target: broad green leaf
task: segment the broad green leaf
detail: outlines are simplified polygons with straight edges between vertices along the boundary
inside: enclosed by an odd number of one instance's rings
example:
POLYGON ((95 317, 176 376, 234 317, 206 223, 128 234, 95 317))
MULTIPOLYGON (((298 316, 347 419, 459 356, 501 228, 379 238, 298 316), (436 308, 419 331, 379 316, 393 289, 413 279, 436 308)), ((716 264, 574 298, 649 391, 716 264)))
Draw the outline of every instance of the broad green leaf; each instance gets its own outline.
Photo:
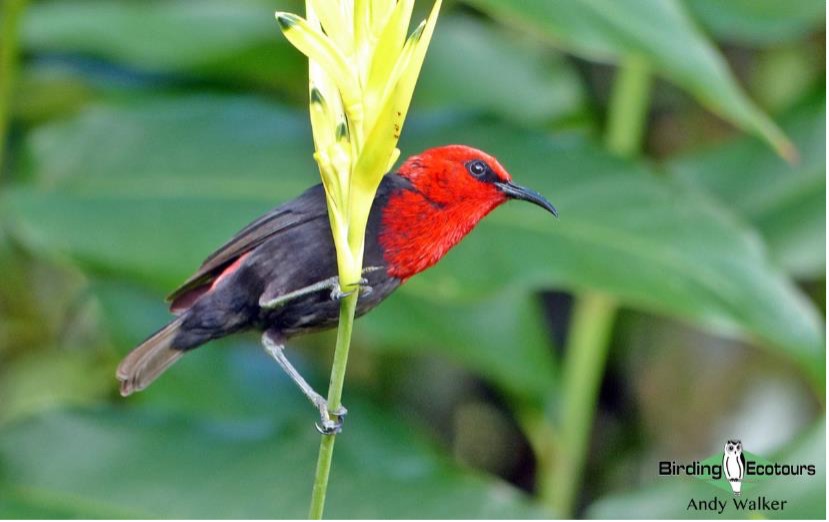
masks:
POLYGON ((278 33, 273 21, 273 12, 277 7, 290 8, 301 4, 283 0, 276 4, 269 0, 236 0, 229 2, 222 0, 146 0, 139 2, 100 0, 70 0, 55 2, 32 2, 26 13, 21 33, 22 45, 30 53, 76 53, 109 60, 150 73, 184 73, 209 76, 231 83, 250 83, 258 86, 288 88, 299 97, 305 85, 305 61, 278 33))
POLYGON ((41 206, 33 223, 20 222, 27 236, 47 249, 66 252, 107 272, 126 274, 155 284, 162 290, 169 290, 197 267, 208 253, 252 219, 282 201, 295 197, 320 180, 311 155, 312 143, 304 113, 283 110, 253 98, 198 96, 139 101, 133 107, 103 104, 87 108, 75 118, 41 128, 33 134, 24 154, 31 157, 34 179, 14 200, 23 205, 41 206), (165 251, 177 253, 171 256, 158 254, 165 251), (152 247, 145 241, 154 236, 152 247), (51 221, 46 229, 39 225, 51 221))
POLYGON ((610 495, 592 504, 587 510, 586 517, 597 519, 682 519, 695 518, 708 519, 720 517, 729 519, 740 518, 754 519, 761 518, 784 519, 824 519, 826 515, 826 428, 824 417, 791 446, 779 452, 767 460, 784 464, 815 464, 817 473, 813 476, 788 476, 768 478, 760 483, 741 499, 755 499, 763 495, 769 500, 787 500, 785 509, 776 511, 751 511, 734 509, 732 498, 698 479, 689 477, 661 477, 657 475, 656 458, 645 467, 653 478, 648 487, 638 490, 610 495), (691 499, 709 501, 716 496, 727 502, 727 510, 721 515, 707 511, 689 511, 687 508, 691 499))
POLYGON ((702 23, 706 29, 718 38, 733 42, 749 45, 771 45, 802 38, 825 25, 826 4, 824 0, 684 0, 692 15, 702 23))
POLYGON ((12 105, 13 117, 29 126, 46 121, 51 118, 68 115, 81 106, 95 97, 96 89, 78 75, 59 66, 51 66, 47 64, 29 66, 23 69, 17 81, 17 92, 26 95, 15 96, 12 105))
MULTIPOLYGON (((401 292, 469 310, 511 288, 529 292, 545 287, 574 291, 597 290, 612 295, 624 305, 683 318, 724 332, 746 334, 796 360, 817 382, 823 382, 823 326, 813 306, 771 262, 756 233, 739 222, 726 208, 643 166, 615 158, 580 137, 552 137, 474 118, 452 119, 447 117, 412 123, 403 148, 410 154, 443 143, 468 143, 494 153, 520 183, 533 187, 557 204, 562 219, 556 220, 536 207, 515 201, 494 212, 436 267, 408 282, 401 292)), ((274 204, 294 196, 316 181, 315 169, 305 151, 312 149, 303 118, 248 98, 196 97, 168 99, 129 106, 99 106, 64 122, 44 127, 30 136, 27 145, 32 182, 7 188, 3 202, 21 239, 37 249, 68 254, 96 272, 123 274, 149 281, 167 290, 189 274, 204 256, 235 231, 274 204)), ((522 355, 528 366, 536 365, 540 355, 522 355)), ((456 356, 475 357, 475 351, 459 347, 456 356)), ((470 364, 476 367, 494 359, 490 353, 470 364)), ((476 335, 489 335, 482 327, 476 335)), ((409 345, 422 346, 416 338, 409 345)))
POLYGON ((563 58, 531 40, 518 38, 495 26, 466 16, 444 16, 435 34, 416 89, 413 103, 421 108, 467 109, 494 114, 503 119, 531 125, 542 125, 583 115, 586 111, 584 88, 576 71, 563 58))
POLYGON ((517 288, 504 288, 498 295, 468 303, 460 303, 444 300, 439 289, 432 288, 424 294, 403 290, 359 322, 355 332, 355 340, 368 339, 370 348, 379 351, 418 354, 433 350, 445 357, 460 363, 499 385, 501 389, 517 397, 534 400, 547 396, 557 383, 552 346, 548 340, 549 334, 544 328, 542 311, 535 296, 517 288))
POLYGON ((736 81, 722 56, 688 16, 679 0, 578 0, 559 2, 544 0, 466 0, 490 13, 497 19, 518 24, 525 31, 532 31, 569 51, 594 60, 614 62, 631 55, 643 58, 655 72, 693 94, 702 104, 740 128, 763 137, 783 157, 791 160, 797 155, 790 142, 770 118, 751 101, 736 81))
POLYGON ((35 412, 53 409, 57 405, 88 405, 103 397, 110 388, 107 377, 111 376, 110 369, 104 365, 95 352, 70 351, 65 349, 48 351, 41 350, 4 362, 0 378, 0 395, 3 399, 0 409, 0 424, 6 423, 13 419, 29 415, 35 412))
POLYGON ((776 262, 797 277, 815 279, 822 278, 826 270, 826 198, 826 122, 825 99, 821 99, 800 108, 783 120, 783 127, 793 139, 800 152, 800 161, 795 165, 789 165, 773 155, 756 140, 741 138, 672 160, 666 168, 676 177, 691 186, 706 192, 736 211, 761 232, 776 262))
MULTIPOLYGON (((183 414, 161 414, 148 411, 104 409, 53 413, 7 428, 0 432, 0 489, 0 515, 28 517, 59 513, 72 518, 303 518, 307 512, 319 437, 302 412, 281 409, 278 401, 273 401, 274 417, 248 421, 208 421, 183 414)), ((545 516, 522 493, 499 481, 459 469, 446 461, 402 422, 364 404, 358 405, 359 414, 349 418, 348 432, 339 437, 328 493, 326 514, 333 518, 521 518, 545 516)))

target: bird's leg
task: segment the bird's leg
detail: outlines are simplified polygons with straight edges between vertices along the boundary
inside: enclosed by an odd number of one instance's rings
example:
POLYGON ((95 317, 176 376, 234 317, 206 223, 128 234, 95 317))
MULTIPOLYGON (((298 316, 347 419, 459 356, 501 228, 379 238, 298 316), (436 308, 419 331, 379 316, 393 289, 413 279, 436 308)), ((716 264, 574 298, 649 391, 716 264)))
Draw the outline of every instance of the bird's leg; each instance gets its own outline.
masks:
POLYGON ((344 418, 348 410, 342 405, 334 412, 329 411, 327 400, 313 389, 296 369, 288 360, 284 353, 284 345, 273 337, 266 331, 262 337, 262 343, 266 351, 271 355, 311 402, 319 410, 321 421, 315 425, 321 434, 335 434, 341 431, 344 418))
MULTIPOLYGON (((297 298, 317 292, 326 290, 330 290, 331 300, 339 300, 353 292, 343 292, 340 286, 338 276, 333 276, 309 286, 281 295, 271 300, 265 301, 260 301, 259 305, 263 308, 273 309, 283 305, 297 298)), ((362 278, 358 283, 361 295, 369 295, 372 291, 366 278, 362 278)), ((375 271, 380 269, 380 267, 367 267, 362 270, 363 274, 375 271)))
POLYGON ((260 301, 260 307, 272 309, 283 305, 297 298, 317 292, 327 290, 338 286, 338 278, 335 276, 314 284, 279 296, 269 301, 260 301))

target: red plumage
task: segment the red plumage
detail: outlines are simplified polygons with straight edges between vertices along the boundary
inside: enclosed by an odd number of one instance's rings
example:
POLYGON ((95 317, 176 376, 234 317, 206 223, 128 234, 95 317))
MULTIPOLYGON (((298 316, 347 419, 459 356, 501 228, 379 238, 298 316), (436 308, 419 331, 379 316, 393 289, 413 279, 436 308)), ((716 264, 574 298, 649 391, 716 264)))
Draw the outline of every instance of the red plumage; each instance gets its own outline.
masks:
POLYGON ((454 145, 429 150, 406 161, 397 173, 410 181, 416 190, 400 191, 390 196, 378 236, 389 264, 388 273, 404 281, 410 277, 434 265, 454 246, 487 214, 508 199, 493 183, 483 182, 467 172, 466 164, 477 159, 486 163, 497 180, 507 183, 511 181, 511 177, 495 158, 481 151, 464 146, 454 145))

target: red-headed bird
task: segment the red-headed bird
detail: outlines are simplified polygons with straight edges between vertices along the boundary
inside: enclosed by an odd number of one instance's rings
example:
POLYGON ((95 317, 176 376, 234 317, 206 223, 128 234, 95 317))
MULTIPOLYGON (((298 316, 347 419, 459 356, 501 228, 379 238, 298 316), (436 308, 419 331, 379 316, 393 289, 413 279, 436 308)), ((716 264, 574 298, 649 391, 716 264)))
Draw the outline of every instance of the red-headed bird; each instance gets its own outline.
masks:
MULTIPOLYGON (((338 324, 340 292, 336 254, 322 185, 316 185, 295 199, 276 208, 251 223, 205 260, 199 270, 168 298, 176 318, 128 354, 118 367, 117 375, 123 396, 145 388, 185 353, 213 339, 252 329, 263 331, 262 343, 320 411, 323 432, 338 432, 345 409, 333 413, 337 420, 330 420, 326 400, 313 390, 283 356, 285 340, 297 335, 334 327, 338 324)), ((495 158, 470 146, 452 145, 430 149, 405 161, 396 173, 385 175, 376 193, 366 231, 362 288, 355 315, 360 316, 374 308, 409 278, 434 265, 492 210, 511 199, 527 200, 557 215, 554 206, 538 193, 513 183, 509 174, 495 158)))

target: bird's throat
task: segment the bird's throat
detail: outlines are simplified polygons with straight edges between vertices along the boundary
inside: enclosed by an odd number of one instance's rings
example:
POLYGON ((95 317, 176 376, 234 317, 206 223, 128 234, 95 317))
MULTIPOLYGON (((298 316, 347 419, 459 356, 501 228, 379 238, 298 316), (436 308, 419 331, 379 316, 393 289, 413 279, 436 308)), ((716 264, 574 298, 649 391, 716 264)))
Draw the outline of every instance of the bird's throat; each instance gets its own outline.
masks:
POLYGON ((434 265, 469 233, 479 221, 502 202, 498 200, 460 199, 451 203, 438 203, 424 194, 415 190, 401 190, 390 197, 386 206, 383 210, 379 240, 388 269, 389 275, 404 280, 434 265))

